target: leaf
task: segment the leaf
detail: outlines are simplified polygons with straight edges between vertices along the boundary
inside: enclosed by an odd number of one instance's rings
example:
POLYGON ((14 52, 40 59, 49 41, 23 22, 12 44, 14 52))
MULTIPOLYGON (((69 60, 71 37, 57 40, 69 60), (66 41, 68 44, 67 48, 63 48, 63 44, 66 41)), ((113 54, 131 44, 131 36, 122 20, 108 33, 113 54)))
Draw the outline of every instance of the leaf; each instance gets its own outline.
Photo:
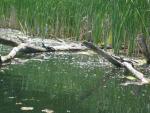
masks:
POLYGON ((20 102, 16 102, 16 105, 22 105, 24 103, 20 102))
POLYGON ((41 110, 42 112, 49 113, 54 113, 54 111, 52 110, 46 109, 41 110))
POLYGON ((136 78, 132 76, 127 76, 126 78, 129 80, 136 80, 136 78))
POLYGON ((10 99, 15 99, 17 97, 9 96, 11 97, 7 97, 10 99))
POLYGON ((31 107, 21 107, 20 109, 23 111, 31 111, 35 108, 31 107))

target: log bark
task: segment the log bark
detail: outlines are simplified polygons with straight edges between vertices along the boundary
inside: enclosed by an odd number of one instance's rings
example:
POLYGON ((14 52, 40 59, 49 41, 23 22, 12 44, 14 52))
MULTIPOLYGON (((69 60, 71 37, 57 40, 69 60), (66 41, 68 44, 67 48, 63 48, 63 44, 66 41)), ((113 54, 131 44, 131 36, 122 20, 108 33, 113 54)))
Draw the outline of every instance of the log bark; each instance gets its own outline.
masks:
POLYGON ((45 52, 65 51, 84 51, 88 49, 88 48, 82 45, 82 43, 78 42, 65 41, 60 39, 52 40, 54 39, 44 39, 40 37, 30 37, 17 30, 5 29, 0 28, 0 43, 5 45, 14 47, 11 52, 7 55, 3 56, 0 56, 0 63, 3 63, 8 61, 12 59, 16 56, 18 52, 30 53, 45 52))
POLYGON ((83 51, 88 49, 86 47, 81 44, 83 43, 78 42, 58 39, 46 39, 42 37, 31 37, 27 35, 26 35, 21 32, 17 30, 5 29, 0 28, 0 43, 3 44, 10 46, 15 47, 21 44, 22 43, 23 43, 27 44, 27 48, 26 52, 54 52, 54 50, 57 51, 83 51), (42 45, 44 44, 45 46, 42 45))
POLYGON ((99 47, 96 46, 89 42, 83 42, 84 45, 89 48, 96 52, 105 58, 110 62, 118 67, 122 67, 122 63, 118 60, 116 60, 113 56, 109 55, 109 54, 99 47))
POLYGON ((16 47, 13 48, 9 54, 5 56, 1 56, 0 59, 0 63, 3 63, 8 61, 15 57, 17 53, 25 49, 26 49, 26 44, 22 43, 16 47))
POLYGON ((132 62, 130 61, 125 60, 119 57, 118 57, 111 55, 110 55, 106 52, 100 48, 89 42, 83 42, 84 45, 96 52, 102 56, 114 65, 118 67, 123 67, 133 74, 137 79, 141 80, 142 83, 145 84, 149 83, 149 80, 143 76, 145 75, 135 69, 133 66, 132 62))
MULTIPOLYGON (((144 83, 149 83, 149 80, 146 78, 144 76, 141 72, 137 71, 133 66, 132 62, 130 61, 125 60, 119 57, 114 56, 109 54, 100 48, 96 46, 91 43, 87 42, 85 42, 82 44, 78 42, 62 41, 59 40, 45 39, 29 37, 30 36, 25 35, 19 31, 15 30, 5 29, 0 29, 0 43, 3 44, 9 45, 14 47, 8 55, 4 56, 0 56, 0 63, 3 63, 8 61, 12 59, 16 56, 18 52, 25 52, 29 53, 44 52, 64 51, 81 51, 86 50, 89 48, 93 50, 104 57, 105 58, 110 62, 116 66, 119 67, 123 67, 125 68, 132 73, 140 80, 144 83), (86 46, 83 46, 84 45, 86 46)), ((149 63, 150 59, 149 56, 150 54, 145 43, 146 42, 141 41, 142 49, 149 63)))

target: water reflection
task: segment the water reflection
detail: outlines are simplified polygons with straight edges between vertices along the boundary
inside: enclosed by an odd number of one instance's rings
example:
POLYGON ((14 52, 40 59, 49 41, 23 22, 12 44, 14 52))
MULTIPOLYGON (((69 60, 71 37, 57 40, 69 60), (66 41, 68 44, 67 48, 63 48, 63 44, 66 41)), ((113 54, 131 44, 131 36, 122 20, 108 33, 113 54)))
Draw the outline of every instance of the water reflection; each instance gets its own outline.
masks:
POLYGON ((102 64, 103 59, 102 59, 97 56, 90 56, 74 54, 48 54, 50 55, 44 56, 46 59, 42 61, 30 59, 29 61, 24 64, 16 65, 10 65, 8 69, 0 73, 0 113, 19 113, 23 112, 36 113, 46 112, 65 113, 150 113, 150 93, 149 86, 140 86, 132 85, 124 87, 119 84, 123 82, 120 78, 123 74, 123 70, 117 69, 114 67, 110 67, 110 63, 102 64))

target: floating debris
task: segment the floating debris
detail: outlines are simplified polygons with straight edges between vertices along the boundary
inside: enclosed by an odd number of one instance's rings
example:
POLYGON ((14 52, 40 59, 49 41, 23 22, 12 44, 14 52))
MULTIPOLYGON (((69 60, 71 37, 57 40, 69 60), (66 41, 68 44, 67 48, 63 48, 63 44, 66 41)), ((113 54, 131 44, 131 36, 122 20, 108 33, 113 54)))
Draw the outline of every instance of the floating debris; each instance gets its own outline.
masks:
POLYGON ((127 76, 126 78, 129 80, 136 80, 136 78, 132 76, 127 76))
POLYGON ((0 71, 2 73, 6 72, 2 69, 0 71))
POLYGON ((24 103, 20 102, 16 102, 16 105, 22 105, 24 103))
POLYGON ((11 97, 7 97, 10 99, 15 99, 17 97, 9 96, 11 97))
POLYGON ((31 107, 21 107, 20 109, 23 111, 31 111, 35 108, 31 107))
POLYGON ((42 112, 49 113, 54 113, 54 111, 52 110, 46 109, 41 110, 42 112))
POLYGON ((72 111, 68 110, 67 109, 67 113, 70 113, 72 111))
POLYGON ((27 98, 21 100, 23 101, 35 101, 39 102, 41 100, 36 99, 32 97, 33 98, 27 98))
POLYGON ((130 81, 128 81, 124 83, 121 83, 122 86, 135 85, 143 85, 144 83, 140 81, 138 82, 130 81))

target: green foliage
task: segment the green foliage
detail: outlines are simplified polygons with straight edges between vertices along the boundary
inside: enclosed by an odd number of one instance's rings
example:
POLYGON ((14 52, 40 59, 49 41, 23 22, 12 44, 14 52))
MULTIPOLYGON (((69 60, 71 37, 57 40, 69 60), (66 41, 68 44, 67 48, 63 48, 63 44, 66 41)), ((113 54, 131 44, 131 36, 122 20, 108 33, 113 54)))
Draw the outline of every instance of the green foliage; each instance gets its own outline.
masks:
POLYGON ((127 46, 129 51, 127 52, 133 52, 135 45, 135 39, 137 34, 143 32, 148 38, 149 34, 148 28, 150 27, 150 0, 43 0, 0 0, 0 15, 2 19, 11 21, 9 20, 12 14, 12 8, 14 8, 16 12, 17 20, 19 24, 17 25, 24 30, 34 34, 47 36, 52 35, 60 37, 75 37, 80 40, 89 38, 85 35, 88 31, 92 31, 92 35, 94 42, 102 44, 107 45, 108 43, 112 45, 117 54, 122 45, 127 46), (111 40, 113 42, 108 42, 111 40))
POLYGON ((125 43, 125 42, 129 44, 126 45, 129 47, 129 51, 132 51, 135 43, 135 39, 137 34, 142 32, 146 35, 148 36, 149 34, 148 29, 150 26, 150 20, 147 18, 150 18, 149 8, 150 10, 149 0, 142 0, 144 1, 136 0, 118 0, 114 0, 112 13, 112 24, 113 38, 113 42, 112 42, 114 47, 117 52, 120 46, 121 47, 122 42, 125 43))

